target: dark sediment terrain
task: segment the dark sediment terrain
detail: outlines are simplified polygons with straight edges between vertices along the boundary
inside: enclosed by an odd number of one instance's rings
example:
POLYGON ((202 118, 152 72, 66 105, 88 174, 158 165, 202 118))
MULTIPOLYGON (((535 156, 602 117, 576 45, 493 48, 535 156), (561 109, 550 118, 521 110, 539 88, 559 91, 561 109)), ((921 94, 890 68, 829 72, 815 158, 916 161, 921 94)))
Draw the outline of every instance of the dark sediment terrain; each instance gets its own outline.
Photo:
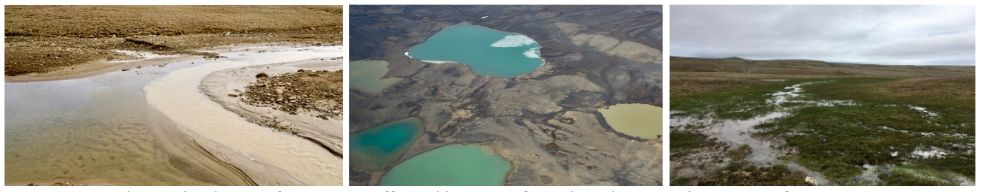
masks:
POLYGON ((376 185, 387 170, 402 161, 424 152, 449 144, 477 144, 491 147, 499 155, 512 163, 512 169, 506 179, 505 185, 662 185, 662 141, 636 138, 616 132, 607 125, 597 108, 620 103, 640 103, 662 106, 661 68, 662 22, 661 6, 351 6, 351 60, 382 60, 390 62, 385 78, 403 78, 380 93, 367 93, 356 90, 350 90, 350 134, 408 116, 422 119, 425 134, 416 140, 411 148, 382 171, 351 170, 350 185, 376 185), (406 56, 405 52, 445 27, 465 22, 506 32, 520 33, 532 38, 542 46, 541 55, 546 63, 536 71, 511 78, 496 78, 474 74, 468 66, 460 64, 431 64, 406 56))

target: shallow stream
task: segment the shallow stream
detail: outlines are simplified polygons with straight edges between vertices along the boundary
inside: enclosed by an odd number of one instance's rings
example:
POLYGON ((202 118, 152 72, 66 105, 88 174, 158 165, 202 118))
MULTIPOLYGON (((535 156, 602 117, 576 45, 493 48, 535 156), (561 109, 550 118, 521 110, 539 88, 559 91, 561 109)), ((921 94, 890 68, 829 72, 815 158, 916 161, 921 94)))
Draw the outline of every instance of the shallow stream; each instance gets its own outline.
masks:
POLYGON ((84 78, 52 81, 5 84, 5 180, 8 185, 35 182, 69 181, 78 184, 143 185, 215 185, 201 175, 190 175, 180 170, 189 168, 178 164, 173 164, 172 157, 156 145, 150 124, 161 119, 148 113, 149 108, 143 88, 150 83, 174 71, 196 66, 219 64, 234 61, 261 64, 301 60, 318 57, 328 57, 327 52, 338 51, 341 47, 259 47, 233 48, 220 54, 226 57, 216 60, 199 59, 156 64, 84 78))

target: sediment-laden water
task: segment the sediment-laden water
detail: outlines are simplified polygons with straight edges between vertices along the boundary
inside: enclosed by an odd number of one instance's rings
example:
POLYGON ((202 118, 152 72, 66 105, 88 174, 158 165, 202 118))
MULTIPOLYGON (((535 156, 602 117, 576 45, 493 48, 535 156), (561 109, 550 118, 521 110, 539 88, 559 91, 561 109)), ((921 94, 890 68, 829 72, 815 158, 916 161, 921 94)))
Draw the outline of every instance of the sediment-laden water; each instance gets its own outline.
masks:
POLYGON ((618 105, 607 106, 598 110, 604 117, 608 125, 617 131, 627 135, 647 139, 658 139, 662 134, 662 108, 646 104, 616 104, 618 105))
POLYGON ((367 93, 378 93, 389 86, 401 80, 400 78, 382 78, 389 70, 387 61, 366 60, 364 61, 351 61, 348 63, 349 69, 349 80, 351 88, 367 93))

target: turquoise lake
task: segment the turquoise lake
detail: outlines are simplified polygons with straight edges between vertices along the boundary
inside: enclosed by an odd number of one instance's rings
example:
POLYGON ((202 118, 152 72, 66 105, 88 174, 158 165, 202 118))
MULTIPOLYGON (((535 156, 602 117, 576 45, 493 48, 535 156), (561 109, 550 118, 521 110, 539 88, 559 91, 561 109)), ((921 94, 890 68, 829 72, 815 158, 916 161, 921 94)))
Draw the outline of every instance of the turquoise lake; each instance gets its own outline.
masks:
POLYGON ((461 145, 457 144, 444 146, 415 156, 400 163, 394 167, 382 177, 379 185, 386 186, 487 186, 504 185, 505 180, 512 167, 510 162, 500 157, 489 147, 474 145, 461 145))
POLYGON ((430 37, 423 43, 411 47, 407 54, 411 57, 425 62, 436 63, 445 63, 454 62, 468 65, 475 74, 494 77, 513 77, 534 71, 543 65, 544 61, 540 55, 540 46, 532 39, 524 35, 516 33, 502 32, 479 26, 463 24, 447 27, 430 37))
POLYGON ((366 170, 376 171, 384 169, 388 164, 399 158, 401 154, 408 150, 417 138, 423 134, 422 123, 419 118, 410 117, 400 120, 391 122, 352 134, 350 138, 350 153, 351 151, 350 163, 354 168, 366 170))

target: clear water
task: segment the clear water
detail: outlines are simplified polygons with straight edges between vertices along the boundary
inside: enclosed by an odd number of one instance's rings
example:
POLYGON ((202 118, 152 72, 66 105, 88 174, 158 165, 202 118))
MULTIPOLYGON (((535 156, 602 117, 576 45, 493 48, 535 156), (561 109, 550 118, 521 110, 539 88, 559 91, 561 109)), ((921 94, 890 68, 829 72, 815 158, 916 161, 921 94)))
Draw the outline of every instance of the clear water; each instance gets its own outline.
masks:
POLYGON ((521 34, 498 31, 483 27, 466 24, 462 24, 448 27, 428 38, 426 42, 414 46, 409 49, 408 56, 427 62, 436 63, 454 62, 468 65, 475 74, 494 77, 512 77, 531 72, 543 65, 544 61, 540 56, 540 46, 533 39, 521 34))
POLYGON ((607 124, 615 130, 624 134, 645 139, 658 139, 662 132, 662 108, 646 104, 619 104, 597 109, 604 117, 607 124))
POLYGON ((381 79, 388 71, 388 67, 389 63, 387 61, 369 60, 362 61, 349 61, 349 79, 351 88, 367 93, 378 93, 391 85, 400 81, 400 78, 389 78, 381 79))
POLYGON ((422 123, 420 118, 410 117, 371 128, 352 134, 350 138, 350 163, 354 168, 374 171, 381 170, 396 159, 407 150, 408 150, 416 139, 423 134, 422 123))
POLYGON ((402 162, 383 175, 379 184, 383 186, 488 186, 503 185, 508 173, 511 169, 511 163, 497 155, 493 150, 487 147, 475 145, 447 145, 418 155, 402 162))
POLYGON ((5 179, 8 184, 23 182, 50 182, 56 179, 77 182, 122 185, 207 185, 209 184, 190 178, 171 165, 166 154, 155 148, 148 124, 147 106, 142 89, 145 85, 171 71, 192 66, 188 61, 160 67, 145 67, 124 72, 115 72, 86 78, 56 81, 5 84, 5 179))

